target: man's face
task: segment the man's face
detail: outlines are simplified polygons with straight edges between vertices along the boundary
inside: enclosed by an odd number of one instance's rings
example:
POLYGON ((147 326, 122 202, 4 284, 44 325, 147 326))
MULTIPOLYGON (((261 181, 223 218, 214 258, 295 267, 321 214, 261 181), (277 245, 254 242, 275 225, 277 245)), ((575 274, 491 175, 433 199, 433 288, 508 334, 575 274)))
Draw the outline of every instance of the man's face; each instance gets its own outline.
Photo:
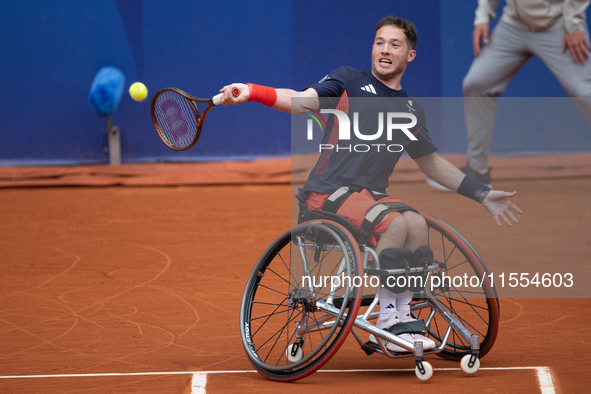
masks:
POLYGON ((403 74, 406 64, 414 59, 416 52, 408 47, 405 34, 399 27, 388 25, 380 28, 376 33, 372 50, 372 72, 378 78, 386 81, 403 74))

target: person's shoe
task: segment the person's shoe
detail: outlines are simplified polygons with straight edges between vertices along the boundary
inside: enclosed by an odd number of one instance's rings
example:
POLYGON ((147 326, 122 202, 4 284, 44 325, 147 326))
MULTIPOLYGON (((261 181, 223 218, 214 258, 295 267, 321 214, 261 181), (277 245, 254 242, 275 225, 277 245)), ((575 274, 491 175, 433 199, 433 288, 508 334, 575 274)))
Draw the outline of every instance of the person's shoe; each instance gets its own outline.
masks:
MULTIPOLYGON (((463 167, 459 168, 463 173, 483 183, 492 188, 491 182, 490 171, 489 167, 484 174, 482 174, 470 168, 468 164, 463 167)), ((437 190, 447 192, 453 191, 441 185, 435 181, 430 178, 426 178, 426 183, 437 190)))
MULTIPOLYGON (((378 320, 375 326, 380 329, 388 328, 396 324, 401 323, 400 316, 398 312, 394 312, 388 316, 388 318, 382 321, 378 320)), ((386 349, 392 352, 401 353, 405 352, 409 352, 408 350, 389 342, 386 342, 386 349)), ((377 338, 372 334, 370 334, 369 339, 372 343, 378 344, 377 338)), ((403 334, 398 336, 402 338, 402 335, 410 335, 408 334, 403 334)))
POLYGON ((467 164, 459 169, 465 174, 471 177, 492 188, 491 184, 490 167, 486 169, 486 172, 482 173, 478 172, 474 170, 467 164))
MULTIPOLYGON (((414 333, 410 334, 403 334, 399 335, 399 337, 406 340, 410 342, 421 341, 423 342, 423 350, 430 350, 436 348, 436 343, 431 339, 421 334, 414 333)), ((413 318, 411 314, 409 309, 404 311, 400 312, 401 322, 408 322, 417 321, 418 319, 413 318)))

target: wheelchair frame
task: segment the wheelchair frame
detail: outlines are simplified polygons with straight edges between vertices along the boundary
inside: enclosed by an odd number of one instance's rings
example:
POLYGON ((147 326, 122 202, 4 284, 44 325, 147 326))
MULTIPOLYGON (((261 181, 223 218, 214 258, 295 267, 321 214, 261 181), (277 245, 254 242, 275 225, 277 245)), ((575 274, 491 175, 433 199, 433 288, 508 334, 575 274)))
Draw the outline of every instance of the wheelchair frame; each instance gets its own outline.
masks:
POLYGON ((488 281, 488 270, 472 246, 453 228, 437 218, 423 214, 429 228, 429 243, 440 235, 444 251, 434 249, 436 262, 426 267, 391 270, 381 270, 378 256, 371 246, 360 244, 351 232, 352 224, 343 218, 328 217, 322 211, 313 211, 317 218, 303 223, 284 233, 262 255, 248 280, 242 300, 240 316, 241 337, 249 360, 262 375, 272 380, 283 381, 294 381, 310 375, 323 366, 336 352, 350 332, 368 356, 376 352, 391 358, 414 357, 416 376, 422 380, 430 379, 434 370, 423 356, 433 354, 461 362, 462 369, 468 373, 475 373, 479 367, 479 357, 486 355, 494 343, 498 331, 499 307, 496 291, 488 281), (381 287, 376 287, 375 295, 361 295, 362 289, 351 282, 347 285, 334 285, 337 281, 321 284, 308 279, 308 287, 304 278, 329 272, 332 278, 354 278, 361 273, 365 275, 406 275, 427 272, 432 282, 437 275, 445 277, 453 269, 466 269, 483 280, 477 298, 472 292, 444 286, 432 288, 427 283, 422 291, 415 293, 411 307, 412 314, 419 319, 425 310, 427 333, 438 344, 434 350, 424 351, 421 341, 411 343, 374 325, 369 321, 377 318, 379 312, 374 311, 378 303, 381 287), (408 353, 394 353, 387 349, 384 340, 408 350, 408 353), (377 345, 363 340, 357 329, 373 335, 377 338, 377 345), (461 255, 459 262, 450 260, 454 254, 461 255), (300 282, 297 273, 304 274, 300 282), (361 314, 358 309, 368 306, 361 314), (451 294, 460 294, 458 300, 451 294))

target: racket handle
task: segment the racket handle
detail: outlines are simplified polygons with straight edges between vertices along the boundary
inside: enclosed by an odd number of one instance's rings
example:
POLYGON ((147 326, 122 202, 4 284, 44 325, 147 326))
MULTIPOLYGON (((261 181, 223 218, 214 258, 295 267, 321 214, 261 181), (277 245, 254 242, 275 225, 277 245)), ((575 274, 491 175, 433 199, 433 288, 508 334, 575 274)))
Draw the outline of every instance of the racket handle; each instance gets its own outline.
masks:
POLYGON ((219 104, 223 95, 224 94, 220 93, 216 95, 212 98, 213 104, 214 106, 219 104))
MULTIPOLYGON (((240 93, 244 91, 248 88, 246 84, 240 83, 233 83, 231 89, 232 89, 232 93, 234 97, 239 97, 240 93)), ((216 95, 212 98, 213 104, 214 105, 218 105, 221 101, 222 96, 223 94, 221 93, 216 95)))

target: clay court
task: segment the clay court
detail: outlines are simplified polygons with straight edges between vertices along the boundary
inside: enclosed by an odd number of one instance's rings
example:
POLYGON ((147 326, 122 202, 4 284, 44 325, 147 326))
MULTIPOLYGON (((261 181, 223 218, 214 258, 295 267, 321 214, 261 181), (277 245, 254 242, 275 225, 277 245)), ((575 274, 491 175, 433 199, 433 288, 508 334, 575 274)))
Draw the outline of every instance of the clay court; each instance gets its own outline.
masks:
MULTIPOLYGON (((501 298, 500 332, 492 351, 481 360, 481 370, 470 377, 460 370, 459 364, 433 356, 428 358, 435 368, 434 378, 424 384, 415 377, 412 359, 391 360, 379 355, 365 356, 351 336, 321 371, 295 383, 274 383, 254 373, 241 344, 238 317, 242 292, 254 263, 267 246, 291 226, 291 162, 279 159, 244 163, 2 168, 0 241, 2 253, 0 264, 0 391, 36 393, 157 393, 304 392, 357 392, 361 390, 438 393, 465 392, 584 393, 590 385, 589 299, 501 298)), ((423 212, 435 215, 461 231, 486 261, 502 261, 514 268, 526 261, 561 264, 573 259, 586 262, 590 251, 591 217, 588 200, 591 191, 591 156, 585 155, 519 158, 494 158, 496 189, 519 190, 514 202, 526 212, 518 226, 498 229, 486 211, 454 194, 437 192, 426 185, 412 162, 404 161, 395 171, 389 192, 423 212)), ((306 169, 293 166, 295 187, 306 169)), ((450 157, 452 162, 462 162, 462 157, 450 157)))

